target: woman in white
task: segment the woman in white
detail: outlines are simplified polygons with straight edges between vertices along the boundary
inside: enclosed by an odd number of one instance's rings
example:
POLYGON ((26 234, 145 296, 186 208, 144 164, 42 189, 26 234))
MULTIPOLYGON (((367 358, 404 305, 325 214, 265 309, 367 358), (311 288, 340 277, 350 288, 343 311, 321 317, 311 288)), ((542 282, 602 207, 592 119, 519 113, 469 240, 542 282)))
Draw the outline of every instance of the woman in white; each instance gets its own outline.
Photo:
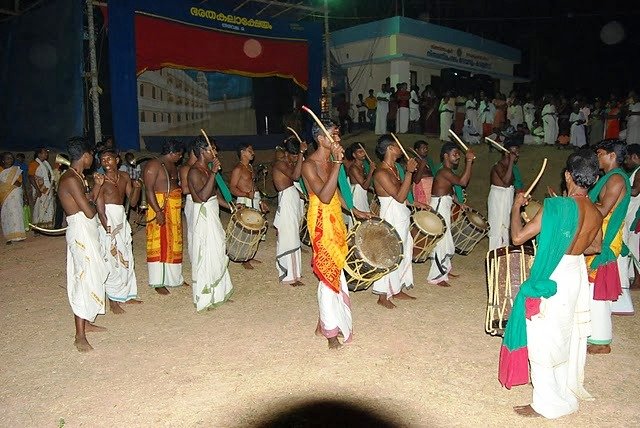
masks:
POLYGON ((34 161, 30 164, 29 171, 29 178, 33 188, 33 194, 35 201, 33 212, 32 222, 37 225, 44 228, 51 228, 53 221, 55 209, 54 205, 53 176, 53 171, 48 161, 49 153, 47 149, 42 148, 36 151, 34 161))
POLYGON ((546 98, 544 107, 541 114, 544 130, 544 143, 548 145, 554 145, 558 138, 558 123, 556 109, 550 97, 546 98))
POLYGON ((451 96, 448 92, 441 101, 439 109, 440 119, 440 141, 449 141, 450 136, 449 131, 453 123, 455 112, 455 98, 451 96))
POLYGON ((5 240, 8 244, 26 239, 23 215, 22 170, 17 166, 13 166, 14 158, 11 153, 7 152, 2 155, 2 163, 0 166, 0 216, 2 228, 5 240))

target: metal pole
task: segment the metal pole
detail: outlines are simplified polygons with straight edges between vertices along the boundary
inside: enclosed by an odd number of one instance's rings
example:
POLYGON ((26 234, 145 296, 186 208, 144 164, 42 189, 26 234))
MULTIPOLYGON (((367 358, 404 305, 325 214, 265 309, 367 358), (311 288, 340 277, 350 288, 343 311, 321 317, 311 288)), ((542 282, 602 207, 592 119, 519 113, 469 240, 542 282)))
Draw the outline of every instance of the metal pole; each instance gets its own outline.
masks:
POLYGON ((329 26, 329 13, 328 0, 324 0, 324 13, 325 47, 325 54, 326 82, 327 106, 329 118, 331 116, 332 108, 332 92, 331 69, 330 39, 329 26))
POLYGON ((91 87, 89 91, 91 96, 93 116, 94 136, 96 144, 102 140, 100 114, 99 97, 98 74, 96 55, 94 22, 93 7, 93 0, 86 0, 88 33, 89 57, 91 87))

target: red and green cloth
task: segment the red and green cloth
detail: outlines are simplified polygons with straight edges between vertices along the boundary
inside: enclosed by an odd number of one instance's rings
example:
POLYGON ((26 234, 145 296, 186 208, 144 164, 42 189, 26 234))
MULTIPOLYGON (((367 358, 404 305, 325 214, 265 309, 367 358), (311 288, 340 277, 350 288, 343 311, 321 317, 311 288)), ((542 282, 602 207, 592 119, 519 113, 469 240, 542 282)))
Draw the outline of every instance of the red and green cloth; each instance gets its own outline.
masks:
POLYGON ((537 256, 534 261, 529 278, 521 285, 520 290, 516 296, 504 335, 503 342, 500 353, 499 368, 499 382, 508 389, 514 386, 525 384, 529 382, 529 371, 527 341, 526 320, 539 313, 541 298, 548 298, 556 294, 557 284, 550 277, 573 242, 578 227, 578 207, 576 201, 572 198, 564 197, 546 198, 543 203, 541 231, 537 238, 538 247, 537 256))

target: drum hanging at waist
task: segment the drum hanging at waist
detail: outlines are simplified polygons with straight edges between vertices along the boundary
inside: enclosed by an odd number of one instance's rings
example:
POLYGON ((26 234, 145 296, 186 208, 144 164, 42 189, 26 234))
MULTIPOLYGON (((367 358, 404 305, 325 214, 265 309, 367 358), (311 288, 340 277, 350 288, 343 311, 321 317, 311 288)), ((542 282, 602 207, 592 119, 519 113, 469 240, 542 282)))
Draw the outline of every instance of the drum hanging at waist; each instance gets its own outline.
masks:
POLYGON ((262 236, 266 233, 267 227, 267 223, 261 212, 252 208, 242 207, 234 212, 231 216, 226 231, 226 252, 230 259, 235 262, 244 262, 253 259, 257 250, 262 236))
POLYGON ((462 211, 458 218, 452 223, 451 228, 456 253, 462 255, 468 255, 482 238, 486 237, 490 229, 487 219, 476 210, 470 207, 462 211))
POLYGON ((414 209, 411 216, 411 233, 414 243, 412 261, 418 263, 422 263, 426 261, 430 253, 445 234, 447 229, 445 220, 438 212, 431 208, 424 209, 414 209))

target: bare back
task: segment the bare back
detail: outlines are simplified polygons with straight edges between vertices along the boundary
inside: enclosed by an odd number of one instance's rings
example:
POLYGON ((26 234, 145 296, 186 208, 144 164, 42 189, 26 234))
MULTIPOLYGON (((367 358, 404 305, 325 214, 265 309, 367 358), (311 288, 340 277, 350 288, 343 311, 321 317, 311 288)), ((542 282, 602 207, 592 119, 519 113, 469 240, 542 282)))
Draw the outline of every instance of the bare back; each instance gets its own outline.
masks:
POLYGON ((594 253, 598 252, 601 245, 602 237, 602 222, 603 218, 596 206, 586 197, 574 197, 578 206, 579 214, 577 232, 573 242, 569 248, 566 254, 575 255, 594 253), (587 251, 591 246, 595 246, 594 251, 587 251))
POLYGON ((95 208, 90 204, 85 193, 85 189, 84 184, 81 178, 75 175, 73 171, 69 170, 61 176, 58 189, 58 195, 62 206, 67 216, 74 215, 82 210, 87 218, 92 218, 95 216, 96 212, 95 208))
POLYGON ((183 195, 187 195, 190 194, 189 187, 187 180, 187 176, 189 172, 191 166, 187 164, 183 165, 182 165, 178 168, 179 176, 179 182, 182 192, 183 195))
POLYGON ((293 174, 295 167, 296 166, 292 165, 284 159, 282 159, 275 162, 272 169, 272 176, 274 185, 277 191, 281 191, 290 187, 293 185, 293 179, 289 177, 293 174))

